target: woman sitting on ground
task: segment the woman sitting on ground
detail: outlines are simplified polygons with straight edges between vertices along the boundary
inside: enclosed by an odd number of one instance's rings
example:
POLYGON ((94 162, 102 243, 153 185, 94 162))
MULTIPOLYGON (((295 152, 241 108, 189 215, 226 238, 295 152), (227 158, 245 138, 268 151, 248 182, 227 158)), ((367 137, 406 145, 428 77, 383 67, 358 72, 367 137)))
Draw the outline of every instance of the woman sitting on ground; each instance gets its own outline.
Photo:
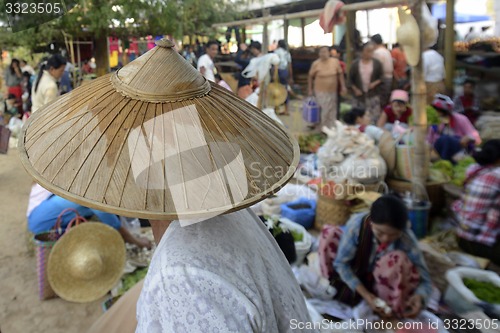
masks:
POLYGON ((440 120, 440 124, 436 126, 432 126, 429 131, 428 138, 429 143, 433 146, 440 158, 454 162, 459 158, 461 152, 471 152, 475 146, 480 144, 481 140, 478 132, 471 123, 466 116, 453 111, 454 107, 453 101, 447 96, 437 94, 431 106, 437 111, 440 120))
MULTIPOLYGON (((122 226, 121 222, 118 216, 82 206, 55 195, 43 188, 39 185, 36 184, 32 186, 27 212, 28 224, 28 229, 33 233, 40 233, 48 231, 54 227, 58 217, 63 210, 70 208, 76 210, 82 217, 89 218, 96 214, 100 221, 118 230, 125 242, 137 245, 139 247, 151 248, 152 244, 148 239, 134 236, 126 227, 122 226)), ((75 216, 75 212, 69 211, 62 215, 62 220, 61 227, 65 228, 75 216)))
POLYGON ((455 211, 459 224, 457 231, 459 245, 462 250, 473 255, 490 259, 496 264, 500 266, 500 139, 497 139, 488 141, 483 145, 482 149, 474 154, 474 158, 478 164, 471 165, 467 172, 467 178, 464 185, 465 192, 461 199, 454 204, 453 209, 455 211))
POLYGON ((354 215, 347 224, 344 233, 340 227, 328 225, 323 229, 320 240, 319 252, 322 274, 330 279, 331 283, 337 290, 336 298, 340 301, 353 306, 364 299, 374 312, 383 317, 414 318, 425 308, 432 291, 432 286, 430 276, 414 234, 408 226, 408 214, 407 209, 403 201, 394 195, 385 195, 374 201, 369 214, 363 213, 354 215), (377 303, 377 298, 383 300, 391 309, 393 313, 385 313, 377 303))
POLYGON ((354 126, 364 133, 373 140, 378 143, 380 139, 384 132, 384 131, 376 126, 371 125, 371 118, 369 113, 364 109, 354 107, 342 117, 344 121, 347 125, 354 126))
POLYGON ((391 131, 394 124, 397 120, 404 126, 408 126, 409 120, 412 113, 412 109, 408 106, 409 100, 408 92, 401 90, 394 90, 391 95, 390 100, 390 104, 385 107, 377 123, 378 127, 391 131))

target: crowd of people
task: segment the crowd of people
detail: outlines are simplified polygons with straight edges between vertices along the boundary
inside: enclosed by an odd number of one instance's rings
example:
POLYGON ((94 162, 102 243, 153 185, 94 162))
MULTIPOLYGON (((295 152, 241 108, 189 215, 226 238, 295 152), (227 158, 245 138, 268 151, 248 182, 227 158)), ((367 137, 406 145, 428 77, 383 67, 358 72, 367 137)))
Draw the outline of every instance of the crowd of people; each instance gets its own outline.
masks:
MULTIPOLYGON (((111 331, 103 324, 121 310, 132 321, 124 331, 146 332, 173 331, 182 325, 189 331, 271 331, 288 332, 291 319, 310 321, 303 295, 283 255, 266 228, 252 211, 245 209, 182 228, 177 221, 164 221, 165 227, 141 295, 138 299, 142 282, 122 299, 94 325, 93 332, 111 331)), ((336 299, 353 306, 363 299, 375 313, 384 318, 416 318, 427 306, 432 293, 431 277, 415 236, 408 226, 408 211, 404 201, 394 195, 383 195, 373 203, 369 212, 353 215, 345 227, 327 226, 320 235, 319 250, 321 269, 336 289, 336 299), (379 303, 380 298, 391 308, 388 313, 379 303)), ((439 123, 429 127, 428 141, 436 157, 456 163, 462 154, 473 155, 477 163, 470 168, 464 187, 466 193, 454 206, 458 222, 459 246, 466 252, 488 258, 498 263, 500 224, 500 140, 492 140, 483 144, 474 124, 480 114, 479 104, 474 92, 475 84, 472 80, 465 81, 463 93, 452 99, 444 94, 444 60, 434 49, 428 49, 423 53, 424 75, 428 91, 427 102, 438 113, 439 123)), ((390 50, 385 46, 380 35, 375 35, 362 46, 360 54, 347 73, 337 48, 321 47, 308 73, 307 94, 316 99, 321 110, 319 127, 333 127, 339 116, 339 99, 351 97, 352 110, 343 115, 343 121, 365 133, 377 141, 385 131, 393 131, 394 127, 411 128, 412 116, 409 73, 403 50, 397 44, 390 50)), ((65 92, 62 83, 68 63, 61 55, 54 55, 39 65, 38 74, 24 62, 14 59, 4 75, 8 89, 4 104, 3 116, 21 117, 52 101, 65 92)), ((118 216, 87 208, 73 203, 34 185, 32 189, 27 215, 29 230, 35 234, 54 227, 59 213, 69 207, 85 216, 95 215, 103 222, 119 231, 124 240, 140 247, 151 247, 151 243, 130 233, 121 223, 118 216)), ((235 92, 223 79, 214 61, 222 46, 216 41, 209 41, 202 50, 187 45, 180 54, 207 79, 233 92, 241 98, 248 98, 258 87, 258 78, 240 75, 235 92)), ((286 87, 293 85, 292 57, 284 40, 279 40, 272 52, 280 58, 276 68, 279 82, 286 87)), ((262 44, 253 40, 249 45, 241 44, 234 61, 244 69, 255 59, 263 56, 262 44)), ((62 217, 63 227, 72 219, 69 213, 62 217)))

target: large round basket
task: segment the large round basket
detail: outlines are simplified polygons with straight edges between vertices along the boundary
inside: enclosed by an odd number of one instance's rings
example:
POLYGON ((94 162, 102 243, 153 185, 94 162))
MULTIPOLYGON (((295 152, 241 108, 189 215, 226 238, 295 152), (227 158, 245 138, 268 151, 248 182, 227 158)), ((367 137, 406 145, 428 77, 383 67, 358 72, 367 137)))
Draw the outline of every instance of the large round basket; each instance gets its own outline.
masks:
POLYGON ((314 227, 318 230, 322 229, 323 225, 327 224, 334 225, 344 225, 349 218, 351 212, 348 200, 337 200, 333 198, 321 195, 318 195, 318 198, 316 210, 316 217, 314 227))

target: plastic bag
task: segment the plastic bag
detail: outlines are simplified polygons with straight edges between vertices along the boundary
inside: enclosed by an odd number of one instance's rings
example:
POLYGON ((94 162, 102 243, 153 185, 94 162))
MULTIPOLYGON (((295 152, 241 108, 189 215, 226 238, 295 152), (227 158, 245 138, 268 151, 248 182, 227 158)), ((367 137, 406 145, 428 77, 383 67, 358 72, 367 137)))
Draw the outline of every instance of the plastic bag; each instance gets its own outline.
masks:
POLYGON ((320 107, 315 98, 315 97, 311 96, 311 97, 306 98, 303 103, 303 119, 307 122, 314 124, 320 122, 320 107))
POLYGON ((500 278, 498 274, 492 271, 486 271, 484 270, 466 267, 460 267, 449 270, 446 274, 446 278, 450 286, 454 288, 465 300, 473 304, 480 304, 485 302, 477 298, 473 292, 468 288, 467 288, 463 282, 463 278, 470 278, 479 281, 485 282, 489 282, 493 284, 498 287, 500 287, 500 278))

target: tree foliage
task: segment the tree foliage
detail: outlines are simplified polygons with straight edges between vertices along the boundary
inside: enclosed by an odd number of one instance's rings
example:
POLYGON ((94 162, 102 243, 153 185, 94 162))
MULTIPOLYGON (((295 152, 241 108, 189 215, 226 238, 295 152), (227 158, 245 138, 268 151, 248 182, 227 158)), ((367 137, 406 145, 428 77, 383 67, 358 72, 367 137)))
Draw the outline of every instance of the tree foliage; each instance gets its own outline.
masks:
MULTIPOLYGON (((237 11, 238 4, 244 0, 79 0, 77 6, 61 17, 30 29, 15 33, 10 32, 5 28, 0 33, 0 44, 10 46, 19 45, 34 48, 41 43, 46 43, 56 40, 63 41, 62 31, 75 37, 89 35, 95 36, 110 35, 120 37, 154 35, 171 35, 177 38, 187 35, 203 34, 210 35, 213 31, 211 27, 213 23, 236 19, 240 15, 237 11)), ((0 21, 6 22, 6 17, 0 14, 0 21)))

